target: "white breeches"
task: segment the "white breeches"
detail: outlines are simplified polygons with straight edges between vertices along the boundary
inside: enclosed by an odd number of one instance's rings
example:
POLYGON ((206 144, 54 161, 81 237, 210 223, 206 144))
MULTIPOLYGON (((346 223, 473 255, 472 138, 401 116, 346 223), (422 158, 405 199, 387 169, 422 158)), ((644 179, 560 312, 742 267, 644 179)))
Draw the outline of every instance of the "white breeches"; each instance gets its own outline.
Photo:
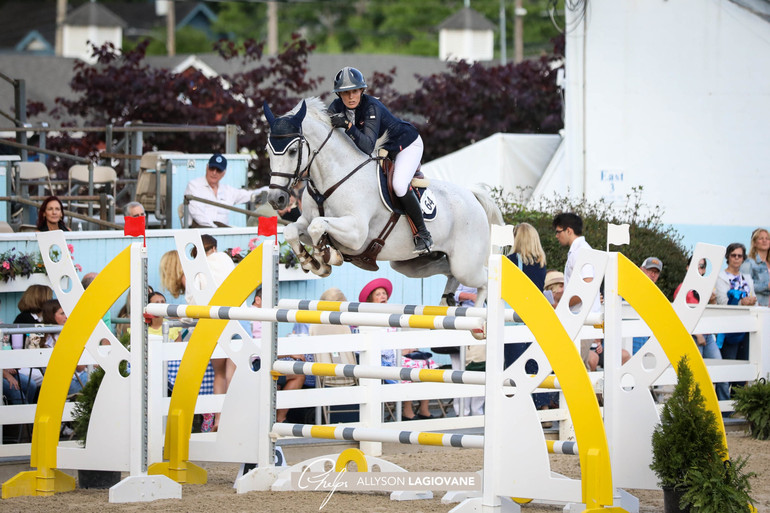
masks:
POLYGON ((412 179, 421 161, 424 148, 422 138, 418 135, 416 140, 398 153, 395 160, 395 164, 393 180, 393 188, 397 197, 403 197, 407 192, 412 179))

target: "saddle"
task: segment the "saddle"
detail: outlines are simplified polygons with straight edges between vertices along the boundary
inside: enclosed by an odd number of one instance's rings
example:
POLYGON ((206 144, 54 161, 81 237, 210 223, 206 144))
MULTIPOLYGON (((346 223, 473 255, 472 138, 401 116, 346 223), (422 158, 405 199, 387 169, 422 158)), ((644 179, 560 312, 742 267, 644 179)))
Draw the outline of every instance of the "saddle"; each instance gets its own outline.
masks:
MULTIPOLYGON (((390 211, 391 215, 383 229, 377 237, 373 239, 362 253, 358 255, 343 255, 344 259, 365 270, 372 271, 379 270, 376 258, 383 248, 386 240, 398 221, 401 215, 406 215, 393 191, 393 174, 395 166, 395 162, 382 154, 383 150, 380 150, 378 173, 378 179, 381 198, 386 208, 390 211)), ((423 207, 424 221, 429 221, 435 218, 436 214, 435 202, 428 196, 423 201, 423 196, 430 193, 427 189, 429 182, 418 167, 414 177, 411 181, 411 185, 422 205, 427 202, 429 208, 427 213, 423 207)), ((410 221, 410 226, 414 236, 418 232, 410 221)))

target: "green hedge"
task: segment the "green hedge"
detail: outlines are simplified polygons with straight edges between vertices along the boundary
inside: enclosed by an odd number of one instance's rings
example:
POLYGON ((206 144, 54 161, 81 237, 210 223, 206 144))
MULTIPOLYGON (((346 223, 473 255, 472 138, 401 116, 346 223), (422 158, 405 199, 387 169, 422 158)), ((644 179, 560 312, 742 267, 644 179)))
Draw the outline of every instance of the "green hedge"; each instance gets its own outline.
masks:
POLYGON ((630 224, 630 245, 611 246, 609 250, 621 252, 638 266, 649 256, 655 256, 663 261, 663 271, 657 283, 669 300, 673 300, 673 292, 684 278, 690 256, 683 246, 681 236, 672 228, 661 223, 662 210, 657 207, 649 207, 642 203, 642 187, 637 187, 627 196, 625 206, 613 206, 601 200, 592 202, 579 198, 557 195, 547 198, 536 200, 530 204, 524 200, 530 191, 523 189, 516 195, 503 196, 498 190, 493 194, 503 213, 506 223, 513 224, 528 222, 537 229, 547 258, 547 268, 563 270, 569 248, 558 245, 551 223, 554 216, 562 212, 574 212, 581 216, 584 222, 584 237, 593 248, 602 250, 606 248, 607 223, 630 224))

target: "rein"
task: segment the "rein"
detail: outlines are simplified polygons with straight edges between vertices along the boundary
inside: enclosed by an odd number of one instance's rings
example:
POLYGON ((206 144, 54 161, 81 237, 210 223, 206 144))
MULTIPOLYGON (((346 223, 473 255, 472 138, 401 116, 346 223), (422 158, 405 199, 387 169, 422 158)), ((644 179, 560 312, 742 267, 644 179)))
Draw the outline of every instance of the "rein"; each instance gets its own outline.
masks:
POLYGON ((333 185, 324 193, 319 192, 313 182, 309 178, 307 190, 318 206, 320 215, 325 216, 323 205, 326 199, 328 199, 331 195, 334 192, 348 179, 367 164, 375 159, 373 157, 369 157, 361 163, 345 176, 333 185))

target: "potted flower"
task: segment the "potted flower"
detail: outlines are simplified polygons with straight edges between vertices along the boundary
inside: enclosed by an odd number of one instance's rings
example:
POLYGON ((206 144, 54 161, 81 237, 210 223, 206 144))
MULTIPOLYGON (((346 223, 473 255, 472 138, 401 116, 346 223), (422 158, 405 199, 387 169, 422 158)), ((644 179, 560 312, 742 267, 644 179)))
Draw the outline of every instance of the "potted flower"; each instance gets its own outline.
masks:
POLYGON ((770 439, 770 384, 763 377, 756 381, 745 386, 735 388, 734 406, 736 413, 744 417, 749 425, 751 437, 761 440, 766 440, 770 439))
POLYGON ((677 372, 678 381, 673 393, 664 406, 661 416, 661 422, 655 429, 652 436, 653 461, 650 467, 656 474, 664 494, 664 513, 720 511, 744 511, 740 507, 748 508, 751 501, 748 495, 748 476, 742 472, 745 462, 739 460, 736 466, 727 458, 727 453, 716 415, 705 407, 705 400, 698 384, 694 382, 693 375, 685 356, 680 360, 677 372), (717 509, 716 505, 724 503, 739 504, 739 508, 717 509))
MULTIPOLYGON (((101 367, 96 367, 83 387, 76 397, 72 415, 73 419, 72 424, 73 436, 80 441, 81 445, 85 446, 90 419, 96 397, 105 373, 101 367)), ((93 488, 102 489, 109 488, 121 480, 121 471, 84 470, 78 469, 78 487, 83 488, 93 488)), ((120 342, 127 347, 131 335, 127 332, 120 337, 120 342)), ((120 364, 119 370, 123 376, 128 376, 127 361, 120 364)))

